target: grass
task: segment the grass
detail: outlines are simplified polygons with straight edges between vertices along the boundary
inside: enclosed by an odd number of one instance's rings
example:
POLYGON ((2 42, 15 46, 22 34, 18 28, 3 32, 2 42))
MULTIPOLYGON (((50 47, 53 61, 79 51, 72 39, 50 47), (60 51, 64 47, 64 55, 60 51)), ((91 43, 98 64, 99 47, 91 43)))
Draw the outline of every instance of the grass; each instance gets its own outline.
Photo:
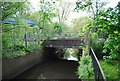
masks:
POLYGON ((120 76, 118 75, 120 75, 118 71, 117 73, 117 62, 115 61, 113 61, 109 63, 105 61, 100 61, 101 66, 105 75, 107 79, 120 79, 120 76))

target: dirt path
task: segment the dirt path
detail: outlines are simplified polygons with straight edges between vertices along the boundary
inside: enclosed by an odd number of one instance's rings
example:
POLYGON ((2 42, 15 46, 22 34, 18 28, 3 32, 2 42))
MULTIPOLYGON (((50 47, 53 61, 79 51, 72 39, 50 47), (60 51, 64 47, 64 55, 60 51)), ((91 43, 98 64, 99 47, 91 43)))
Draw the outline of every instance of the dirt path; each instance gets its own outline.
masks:
POLYGON ((77 79, 76 73, 74 72, 76 72, 78 63, 74 61, 62 60, 49 60, 51 61, 47 61, 41 64, 38 64, 31 68, 26 71, 15 78, 16 79, 77 79))

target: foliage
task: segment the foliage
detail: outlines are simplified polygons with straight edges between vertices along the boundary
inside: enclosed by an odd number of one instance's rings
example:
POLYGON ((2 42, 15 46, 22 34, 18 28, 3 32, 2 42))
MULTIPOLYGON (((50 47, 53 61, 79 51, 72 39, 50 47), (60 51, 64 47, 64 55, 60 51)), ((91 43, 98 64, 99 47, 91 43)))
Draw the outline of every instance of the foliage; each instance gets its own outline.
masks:
MULTIPOLYGON (((53 0, 41 0, 40 3, 40 7, 39 5, 40 8, 38 16, 39 17, 39 21, 38 22, 40 27, 42 31, 42 35, 41 33, 42 37, 46 37, 45 38, 45 39, 48 38, 49 33, 48 35, 49 31, 49 27, 47 25, 49 24, 53 24, 52 26, 51 25, 52 30, 55 28, 52 28, 53 25, 55 24, 53 22, 53 20, 52 22, 53 18, 57 15, 54 13, 55 8, 54 3, 55 5, 55 1, 53 0)), ((43 38, 43 39, 44 39, 44 38, 43 38)))
POLYGON ((79 60, 79 64, 77 74, 78 75, 80 79, 94 79, 93 75, 94 77, 94 75, 92 63, 92 58, 91 57, 87 55, 88 56, 82 56, 80 62, 79 60))
POLYGON ((103 53, 109 52, 108 53, 110 54, 110 58, 115 59, 119 59, 120 57, 119 52, 120 54, 120 48, 119 50, 120 46, 120 42, 119 44, 120 40, 120 28, 118 24, 118 17, 117 19, 118 16, 116 12, 118 11, 118 10, 117 6, 115 9, 111 8, 109 8, 109 9, 105 11, 101 11, 99 15, 99 19, 97 20, 97 24, 99 29, 98 33, 99 31, 99 35, 100 34, 104 32, 105 38, 106 40, 104 44, 104 48, 103 53))
POLYGON ((80 10, 91 12, 92 12, 93 17, 94 21, 98 16, 99 12, 100 11, 104 9, 103 7, 108 3, 106 2, 104 2, 100 0, 79 0, 76 2, 76 6, 75 10, 79 11, 80 10))
POLYGON ((19 45, 17 45, 13 47, 4 48, 3 51, 2 57, 5 58, 10 58, 20 56, 24 56, 26 52, 26 51, 25 47, 21 45, 22 46, 19 45))
POLYGON ((65 48, 64 58, 69 58, 71 56, 75 58, 78 58, 77 53, 78 53, 78 49, 67 48, 66 50, 65 48))
POLYGON ((65 49, 64 58, 69 58, 67 57, 71 56, 71 52, 70 49, 65 49))
MULTIPOLYGON (((88 42, 89 44, 88 40, 90 39, 90 32, 91 34, 90 30, 92 26, 93 28, 93 21, 91 17, 79 17, 81 18, 77 18, 72 21, 73 25, 72 30, 74 32, 79 32, 79 35, 82 35, 79 37, 87 38, 89 39, 85 40, 85 47, 88 47, 89 49, 88 44, 89 46, 88 42)), ((88 52, 88 51, 87 50, 87 52, 88 52)))
POLYGON ((97 57, 99 60, 103 59, 103 58, 105 55, 105 53, 102 53, 104 44, 104 41, 102 40, 96 42, 92 42, 93 49, 95 50, 95 53, 97 57))
POLYGON ((19 24, 17 25, 7 24, 3 24, 2 40, 3 50, 4 48, 3 53, 3 57, 12 57, 21 56, 26 54, 26 52, 30 52, 37 49, 41 48, 40 43, 38 42, 30 42, 26 40, 35 40, 40 41, 40 39, 38 40, 39 39, 34 39, 36 38, 35 35, 36 37, 35 33, 38 33, 37 30, 38 29, 40 28, 36 27, 30 27, 25 21, 19 20, 19 24))
POLYGON ((105 40, 103 38, 99 38, 97 33, 92 33, 91 36, 91 44, 94 50, 96 55, 99 60, 102 59, 104 58, 102 57, 106 54, 104 53, 102 53, 103 48, 105 40))
POLYGON ((62 32, 62 25, 61 24, 56 22, 54 25, 55 32, 60 33, 62 32))
MULTIPOLYGON (((100 37, 104 39, 105 39, 104 45, 103 47, 103 51, 101 52, 105 53, 109 53, 108 54, 107 56, 104 56, 105 61, 108 63, 110 63, 114 60, 119 60, 120 58, 120 42, 119 44, 120 40, 120 25, 118 13, 119 13, 119 7, 117 6, 114 8, 108 8, 107 10, 101 11, 100 12, 96 21, 96 26, 98 27, 98 31, 97 32, 99 36, 100 37)), ((120 72, 120 64, 118 61, 117 64, 117 71, 120 72)))
POLYGON ((49 22, 53 22, 51 20, 51 18, 55 16, 54 12, 53 14, 54 9, 55 9, 53 5, 55 3, 53 2, 50 0, 51 1, 47 0, 41 0, 40 3, 40 12, 41 16, 39 20, 40 23, 41 21, 43 26, 42 26, 43 28, 45 24, 49 22))
POLYGON ((20 13, 21 14, 25 12, 30 8, 27 6, 31 4, 28 2, 1 2, 0 5, 2 9, 2 20, 5 20, 3 19, 13 17, 20 16, 20 13), (18 15, 18 14, 19 14, 19 15, 18 15))
POLYGON ((72 20, 73 26, 72 30, 74 31, 72 32, 84 32, 84 33, 88 32, 92 24, 90 24, 94 21, 89 17, 85 17, 87 16, 78 18, 72 20))
POLYGON ((78 52, 78 49, 73 49, 73 51, 72 56, 76 58, 78 58, 78 54, 77 56, 78 52))
POLYGON ((108 63, 104 61, 100 61, 100 63, 104 72, 107 79, 120 79, 119 75, 120 75, 118 71, 117 73, 117 62, 115 61, 110 62, 112 63, 108 63))
MULTIPOLYGON (((104 56, 105 60, 119 60, 120 58, 120 42, 119 44, 120 40, 120 18, 118 14, 120 13, 120 9, 119 5, 117 6, 118 7, 105 9, 102 7, 108 3, 106 3, 103 2, 103 4, 100 0, 96 0, 99 1, 94 3, 91 1, 95 1, 93 0, 84 0, 86 1, 81 0, 76 3, 76 10, 80 10, 91 11, 93 13, 94 17, 93 16, 94 21, 93 22, 93 26, 91 27, 90 28, 92 39, 92 46, 93 44, 95 48, 97 47, 99 49, 101 48, 103 51, 103 53, 107 53, 110 55, 108 56, 104 56), (92 36, 94 35, 95 32, 97 37, 97 40, 95 39, 96 37, 92 36), (102 40, 100 41, 102 42, 98 42, 98 40, 102 40), (97 46, 100 46, 100 48, 98 47, 97 46), (104 46, 103 44, 104 41, 104 46)), ((120 64, 119 62, 117 66, 119 66, 120 66, 120 64)), ((119 67, 118 67, 118 71, 120 71, 119 67)), ((94 50, 96 51, 98 49, 94 50)), ((102 50, 98 50, 100 51, 102 50)))
POLYGON ((18 22, 18 24, 5 24, 3 23, 2 33, 2 37, 3 53, 3 57, 13 57, 25 55, 28 52, 30 52, 41 48, 42 41, 40 40, 44 40, 48 38, 50 34, 48 33, 58 32, 62 32, 62 30, 60 24, 51 22, 54 16, 55 18, 54 8, 56 7, 53 7, 54 1, 42 0, 40 2, 40 10, 36 12, 32 13, 30 13, 30 10, 31 6, 29 2, 2 2, 1 4, 3 11, 2 15, 3 13, 2 20, 3 20, 7 18, 15 18, 18 22), (21 20, 21 18, 32 19, 36 21, 37 22, 37 26, 31 27, 28 25, 26 21, 21 20))

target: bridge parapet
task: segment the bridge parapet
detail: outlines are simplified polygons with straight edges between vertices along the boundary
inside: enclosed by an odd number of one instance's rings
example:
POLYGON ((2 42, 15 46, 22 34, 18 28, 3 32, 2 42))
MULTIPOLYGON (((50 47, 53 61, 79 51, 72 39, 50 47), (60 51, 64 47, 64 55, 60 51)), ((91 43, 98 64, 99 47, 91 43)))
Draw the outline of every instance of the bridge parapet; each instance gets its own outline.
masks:
POLYGON ((60 39, 46 40, 44 42, 45 47, 52 47, 65 48, 79 48, 85 45, 85 39, 83 38, 58 38, 60 39))

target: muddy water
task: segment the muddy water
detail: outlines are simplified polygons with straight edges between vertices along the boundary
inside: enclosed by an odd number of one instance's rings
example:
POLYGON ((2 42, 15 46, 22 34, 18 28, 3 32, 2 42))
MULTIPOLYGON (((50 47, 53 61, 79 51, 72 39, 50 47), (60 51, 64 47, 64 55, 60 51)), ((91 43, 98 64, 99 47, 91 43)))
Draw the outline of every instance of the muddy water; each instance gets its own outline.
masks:
POLYGON ((15 78, 16 79, 77 79, 76 73, 75 73, 77 69, 78 63, 76 61, 72 61, 68 60, 70 61, 66 60, 49 60, 43 63, 38 64, 31 68, 26 71, 15 78))

